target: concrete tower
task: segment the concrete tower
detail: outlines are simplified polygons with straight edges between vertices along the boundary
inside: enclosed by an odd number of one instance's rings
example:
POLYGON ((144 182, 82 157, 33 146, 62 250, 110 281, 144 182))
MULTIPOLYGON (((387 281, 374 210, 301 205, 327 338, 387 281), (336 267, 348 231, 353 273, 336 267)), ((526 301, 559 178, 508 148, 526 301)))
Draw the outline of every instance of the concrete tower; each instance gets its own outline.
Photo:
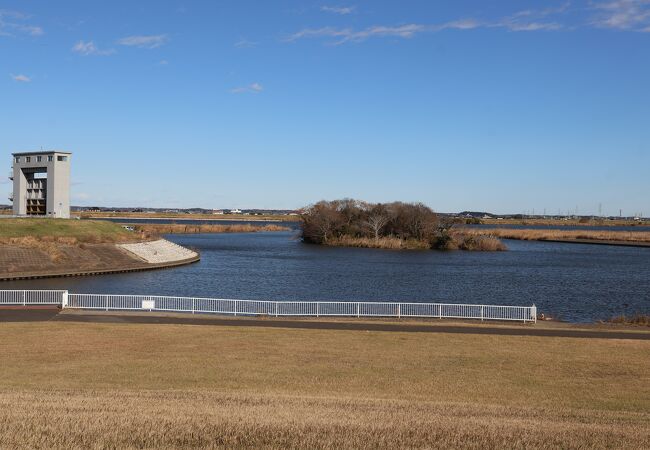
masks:
POLYGON ((10 198, 13 202, 13 214, 18 215, 28 215, 45 216, 57 218, 70 218, 70 163, 71 153, 60 151, 43 151, 40 152, 13 153, 13 194, 10 198))

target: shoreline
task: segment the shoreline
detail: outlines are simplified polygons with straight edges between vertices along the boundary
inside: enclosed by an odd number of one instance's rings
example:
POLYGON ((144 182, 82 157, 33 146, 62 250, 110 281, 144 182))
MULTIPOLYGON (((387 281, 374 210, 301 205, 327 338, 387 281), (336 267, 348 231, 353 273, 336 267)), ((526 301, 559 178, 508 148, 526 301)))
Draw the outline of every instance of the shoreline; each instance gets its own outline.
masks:
POLYGON ((8 275, 0 275, 0 282, 7 281, 12 281, 34 279, 72 277, 102 275, 121 273, 137 272, 151 270, 157 270, 187 265, 200 261, 200 254, 196 256, 182 260, 163 263, 159 263, 149 264, 145 263, 144 264, 126 268, 104 269, 99 269, 80 271, 71 271, 67 270, 59 271, 53 271, 37 273, 31 272, 21 272, 7 276, 8 275))

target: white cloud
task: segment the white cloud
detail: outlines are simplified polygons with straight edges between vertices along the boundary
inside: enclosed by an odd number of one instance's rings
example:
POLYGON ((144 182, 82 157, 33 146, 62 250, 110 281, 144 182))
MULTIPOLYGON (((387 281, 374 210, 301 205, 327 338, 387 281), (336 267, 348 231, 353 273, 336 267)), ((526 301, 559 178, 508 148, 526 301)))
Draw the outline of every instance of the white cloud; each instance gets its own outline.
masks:
POLYGON ((44 31, 41 27, 31 24, 25 22, 30 18, 30 16, 21 12, 6 10, 0 10, 0 35, 9 36, 13 36, 16 34, 24 34, 36 37, 43 35, 44 31))
POLYGON ((314 38, 323 37, 336 39, 335 44, 340 44, 348 42, 361 42, 373 37, 388 37, 411 38, 417 34, 428 32, 436 32, 448 29, 465 30, 476 28, 482 26, 479 22, 471 19, 454 21, 438 25, 414 24, 409 24, 394 26, 374 26, 360 30, 356 30, 349 28, 342 28, 326 27, 315 29, 304 29, 288 37, 286 41, 295 41, 304 38, 314 38))
POLYGON ((650 0, 616 0, 614 1, 604 2, 595 4, 594 7, 597 11, 593 24, 600 27, 624 30, 647 32, 650 28, 650 0))
POLYGON ((344 7, 340 6, 321 6, 321 11, 337 14, 342 15, 347 15, 352 13, 355 9, 355 7, 353 6, 344 7))
POLYGON ((130 36, 122 38, 117 41, 120 45, 136 47, 141 48, 151 49, 159 47, 165 44, 169 40, 166 34, 162 34, 160 35, 148 35, 130 36))
POLYGON ((11 74, 11 76, 15 81, 22 82, 31 82, 31 78, 25 75, 21 74, 15 75, 11 74))
POLYGON ((418 34, 439 32, 447 30, 470 30, 480 28, 502 28, 513 32, 528 31, 553 31, 566 28, 553 18, 565 13, 569 7, 569 2, 558 7, 539 10, 524 10, 498 20, 479 20, 471 18, 460 19, 438 24, 424 24, 414 23, 391 26, 374 26, 363 29, 329 27, 313 28, 305 28, 289 36, 286 40, 290 42, 306 38, 332 38, 335 45, 351 42, 361 42, 374 37, 392 37, 408 39, 418 34))
POLYGON ((248 39, 242 39, 238 41, 233 45, 237 48, 251 48, 256 46, 257 42, 246 40, 248 39))
POLYGON ((231 90, 230 92, 236 94, 248 93, 257 94, 263 91, 263 86, 256 82, 249 85, 232 89, 231 90))
POLYGON ((78 53, 84 56, 95 55, 109 55, 114 53, 115 51, 112 49, 103 50, 98 48, 92 40, 87 42, 82 40, 76 43, 72 48, 72 52, 78 53))

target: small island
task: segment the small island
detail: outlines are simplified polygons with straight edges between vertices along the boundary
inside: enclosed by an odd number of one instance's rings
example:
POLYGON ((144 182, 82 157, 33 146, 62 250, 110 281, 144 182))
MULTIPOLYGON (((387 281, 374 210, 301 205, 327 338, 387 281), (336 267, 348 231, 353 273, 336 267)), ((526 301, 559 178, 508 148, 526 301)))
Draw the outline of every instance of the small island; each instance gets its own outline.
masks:
POLYGON ((470 234, 454 229, 454 220, 449 217, 436 214, 432 209, 421 203, 394 202, 390 203, 372 203, 351 199, 329 201, 321 201, 306 208, 303 213, 301 224, 303 241, 307 243, 332 246, 396 249, 419 249, 486 251, 502 251, 508 248, 495 236, 488 234, 470 234))

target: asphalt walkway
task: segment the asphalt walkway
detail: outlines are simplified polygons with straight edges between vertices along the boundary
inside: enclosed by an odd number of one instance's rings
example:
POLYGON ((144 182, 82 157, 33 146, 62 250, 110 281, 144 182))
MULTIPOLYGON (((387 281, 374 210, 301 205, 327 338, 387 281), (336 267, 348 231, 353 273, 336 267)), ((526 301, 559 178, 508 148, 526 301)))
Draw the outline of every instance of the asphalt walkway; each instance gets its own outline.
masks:
POLYGON ((579 329, 568 327, 548 328, 532 325, 516 324, 508 326, 501 326, 481 324, 447 325, 444 321, 433 323, 375 323, 366 321, 340 320, 314 320, 244 317, 237 318, 231 317, 199 315, 183 317, 179 315, 140 314, 126 313, 120 314, 115 312, 107 313, 92 311, 61 314, 61 310, 56 307, 0 307, 0 322, 37 322, 44 321, 127 324, 166 324, 277 328, 327 330, 447 333, 491 335, 615 339, 650 340, 650 330, 641 329, 629 331, 590 329, 579 329))

